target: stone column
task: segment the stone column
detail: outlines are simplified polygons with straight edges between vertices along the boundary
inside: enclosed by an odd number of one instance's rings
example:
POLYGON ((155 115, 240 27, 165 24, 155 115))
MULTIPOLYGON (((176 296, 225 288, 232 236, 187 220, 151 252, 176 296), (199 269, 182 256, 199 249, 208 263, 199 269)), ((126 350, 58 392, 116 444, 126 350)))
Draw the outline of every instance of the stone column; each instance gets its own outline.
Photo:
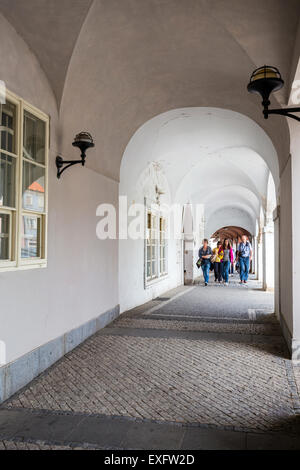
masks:
POLYGON ((270 223, 262 229, 263 247, 263 290, 274 290, 274 227, 272 222, 268 222, 270 223))
POLYGON ((253 250, 252 267, 252 273, 255 274, 255 279, 258 279, 257 264, 257 237, 253 237, 252 250, 253 250))
POLYGON ((261 232, 257 238, 257 277, 260 282, 263 282, 263 238, 261 232))
POLYGON ((195 271, 194 266, 197 260, 196 259, 194 247, 194 235, 192 234, 184 234, 184 283, 185 285, 189 285, 193 284, 195 278, 194 273, 195 271))
POLYGON ((275 312, 278 319, 280 318, 280 250, 280 241, 279 237, 280 231, 280 206, 277 206, 273 213, 274 233, 274 273, 275 277, 274 281, 275 297, 275 312))

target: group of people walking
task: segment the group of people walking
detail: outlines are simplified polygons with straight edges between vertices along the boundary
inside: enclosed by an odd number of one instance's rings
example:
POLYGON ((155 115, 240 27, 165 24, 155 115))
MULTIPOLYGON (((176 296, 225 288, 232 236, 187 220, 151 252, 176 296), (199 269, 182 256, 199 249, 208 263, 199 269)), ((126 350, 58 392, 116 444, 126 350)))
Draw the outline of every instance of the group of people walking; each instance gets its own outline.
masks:
POLYGON ((214 272, 215 282, 221 283, 223 281, 225 285, 229 285, 229 274, 234 272, 234 264, 235 262, 240 275, 240 284, 247 284, 248 279, 250 264, 252 257, 252 248, 250 243, 245 235, 243 235, 239 244, 236 255, 230 241, 227 237, 223 242, 218 241, 216 248, 212 250, 208 243, 207 239, 203 239, 203 245, 199 251, 199 259, 196 266, 200 267, 201 266, 204 278, 205 286, 207 286, 209 281, 209 274, 212 269, 214 272))

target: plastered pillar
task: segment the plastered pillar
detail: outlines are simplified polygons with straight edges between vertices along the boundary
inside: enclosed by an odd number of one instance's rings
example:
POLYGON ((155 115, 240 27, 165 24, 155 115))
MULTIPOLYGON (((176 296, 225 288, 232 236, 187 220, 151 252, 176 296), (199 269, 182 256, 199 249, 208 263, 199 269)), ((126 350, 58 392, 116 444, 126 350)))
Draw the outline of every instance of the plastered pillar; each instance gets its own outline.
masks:
POLYGON ((257 279, 261 282, 263 282, 263 238, 261 233, 260 233, 257 239, 257 279))
POLYGON ((280 318, 280 242, 279 238, 280 230, 280 206, 277 206, 273 213, 274 233, 274 279, 275 301, 275 312, 278 319, 280 318))
POLYGON ((263 290, 274 290, 274 231, 273 222, 262 228, 263 250, 263 290))
POLYGON ((252 248, 253 252, 252 265, 252 273, 255 274, 255 278, 258 279, 257 266, 257 237, 254 237, 253 240, 252 248))
POLYGON ((195 271, 194 266, 197 260, 196 259, 194 247, 194 235, 192 234, 185 234, 184 239, 184 283, 185 285, 189 285, 193 284, 195 277, 194 273, 195 271))

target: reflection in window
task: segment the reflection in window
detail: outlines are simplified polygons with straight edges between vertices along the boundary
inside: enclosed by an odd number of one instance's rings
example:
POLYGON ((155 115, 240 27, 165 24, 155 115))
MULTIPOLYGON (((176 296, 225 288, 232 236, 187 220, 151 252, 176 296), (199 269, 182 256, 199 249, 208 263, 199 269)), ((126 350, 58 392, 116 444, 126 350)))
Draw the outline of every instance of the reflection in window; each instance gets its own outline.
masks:
POLYGON ((7 100, 5 104, 0 104, 0 271, 23 268, 29 266, 41 267, 46 265, 46 233, 45 229, 47 225, 47 181, 49 118, 43 113, 26 103, 21 99, 12 94, 7 90, 6 96, 7 100))
POLYGON ((16 124, 15 126, 16 118, 16 106, 8 102, 5 104, 0 104, 0 128, 1 140, 0 138, 1 149, 15 154, 15 132, 16 124))
POLYGON ((158 275, 157 270, 156 254, 157 248, 157 219, 156 215, 155 215, 148 211, 147 218, 147 244, 146 251, 147 249, 146 270, 147 280, 155 279, 158 275))
POLYGON ((167 258, 166 253, 167 249, 166 230, 166 219, 162 217, 160 217, 160 252, 159 256, 160 260, 160 275, 166 274, 167 272, 167 258))
POLYGON ((22 219, 21 242, 21 258, 39 258, 41 255, 41 217, 34 215, 23 215, 22 219))
POLYGON ((10 216, 11 215, 7 214, 0 213, 0 260, 9 260, 10 256, 9 242, 10 220, 10 216))
POLYGON ((15 182, 16 160, 14 157, 1 153, 0 156, 0 206, 4 206, 14 208, 15 206, 15 182))
POLYGON ((43 212, 45 207, 45 170, 44 168, 30 163, 24 160, 23 169, 23 185, 22 189, 23 203, 23 208, 29 210, 39 212, 43 212))
POLYGON ((159 278, 167 274, 167 251, 166 222, 166 218, 158 213, 147 212, 147 228, 146 251, 146 277, 147 281, 151 281, 152 279, 159 278))
POLYGON ((45 122, 44 122, 27 111, 25 111, 24 114, 23 139, 23 158, 34 161, 38 163, 45 164, 45 122))

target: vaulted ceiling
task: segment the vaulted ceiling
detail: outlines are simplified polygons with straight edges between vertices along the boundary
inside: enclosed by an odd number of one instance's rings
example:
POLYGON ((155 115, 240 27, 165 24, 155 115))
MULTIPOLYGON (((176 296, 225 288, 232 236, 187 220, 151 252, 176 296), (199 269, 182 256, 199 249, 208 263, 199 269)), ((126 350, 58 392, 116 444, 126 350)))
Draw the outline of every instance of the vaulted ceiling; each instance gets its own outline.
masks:
MULTIPOLYGON (((112 28, 119 15, 125 7, 129 14, 123 16, 124 21, 120 28, 130 28, 130 17, 133 25, 140 22, 150 41, 155 39, 157 27, 165 27, 156 21, 167 7, 174 26, 174 31, 169 30, 170 36, 169 50, 172 50, 172 35, 186 27, 184 19, 180 17, 178 7, 181 3, 186 14, 196 21, 190 23, 191 29, 185 31, 191 48, 197 48, 195 29, 208 17, 228 32, 247 54, 254 65, 258 66, 267 62, 279 67, 288 83, 290 79, 291 71, 295 72, 294 52, 300 45, 295 45, 300 11, 300 2, 296 0, 253 0, 249 2, 238 0, 189 0, 185 2, 180 0, 0 0, 0 11, 22 37, 36 55, 48 77, 57 99, 60 102, 70 61, 83 24, 93 3, 98 4, 112 28)), ((119 40, 115 36, 107 37, 103 30, 103 38, 109 55, 112 45, 119 40)), ((207 67, 214 58, 208 42, 207 47, 207 67)), ((287 100, 288 86, 281 96, 281 100, 287 100)), ((232 68, 238 68, 238 63, 231 63, 232 68)), ((226 44, 224 44, 224 54, 226 54, 226 44)), ((102 22, 99 17, 99 27, 102 22)), ((164 43, 159 46, 165 48, 164 43)))
POLYGON ((58 103, 61 99, 69 63, 83 23, 93 0, 0 0, 0 11, 23 38, 39 61, 47 76, 57 99, 58 103))
POLYGON ((101 156, 87 162, 88 167, 118 181, 121 161, 128 142, 139 127, 155 116, 170 110, 188 107, 215 107, 232 110, 247 116, 256 122, 270 137, 278 155, 280 173, 285 166, 289 153, 289 132, 286 119, 280 117, 264 120, 258 98, 246 92, 247 81, 254 67, 266 64, 278 66, 287 85, 272 98, 272 106, 287 102, 290 84, 297 66, 300 49, 300 35, 298 26, 300 11, 300 0, 254 0, 250 2, 236 0, 0 0, 0 12, 23 39, 37 58, 56 97, 62 130, 61 152, 69 152, 69 143, 74 136, 74 129, 88 129, 97 141, 97 148, 101 149, 101 156))

